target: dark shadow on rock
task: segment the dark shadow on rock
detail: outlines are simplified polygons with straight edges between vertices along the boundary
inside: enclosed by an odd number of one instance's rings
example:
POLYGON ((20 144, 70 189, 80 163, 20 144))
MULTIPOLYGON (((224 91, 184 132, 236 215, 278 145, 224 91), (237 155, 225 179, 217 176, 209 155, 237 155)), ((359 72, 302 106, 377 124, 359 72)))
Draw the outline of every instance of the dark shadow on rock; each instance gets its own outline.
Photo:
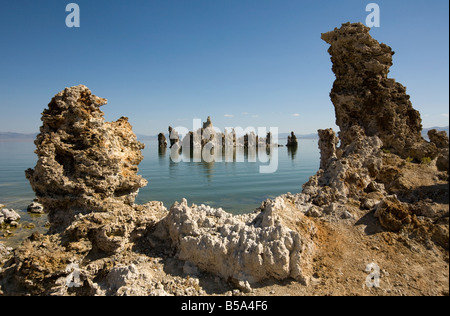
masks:
POLYGON ((404 191, 397 194, 400 201, 409 203, 413 203, 418 202, 422 200, 428 200, 428 202, 432 202, 442 204, 449 204, 449 184, 437 184, 430 186, 422 186, 410 191, 404 191))
POLYGON ((169 241, 163 241, 153 236, 152 237, 153 229, 150 233, 136 240, 132 249, 133 252, 145 255, 151 258, 158 258, 161 265, 162 264, 164 273, 173 277, 188 278, 197 278, 199 281, 199 286, 205 291, 207 295, 220 295, 233 290, 234 288, 231 284, 222 278, 214 275, 212 273, 204 272, 198 269, 198 272, 193 275, 186 274, 183 268, 186 262, 177 258, 175 249, 171 246, 169 241))
POLYGON ((364 232, 368 235, 372 235, 386 231, 384 230, 380 224, 377 218, 375 218, 374 213, 375 212, 371 211, 366 214, 358 220, 355 224, 355 226, 363 225, 366 226, 364 230, 364 232))

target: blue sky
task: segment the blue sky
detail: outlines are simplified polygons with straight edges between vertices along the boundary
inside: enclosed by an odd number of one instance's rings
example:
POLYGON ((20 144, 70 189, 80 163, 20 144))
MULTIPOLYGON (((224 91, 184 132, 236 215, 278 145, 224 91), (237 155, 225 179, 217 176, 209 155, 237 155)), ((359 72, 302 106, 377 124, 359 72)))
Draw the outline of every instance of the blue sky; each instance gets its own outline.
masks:
MULTIPOLYGON (((167 125, 192 127, 192 118, 212 117, 215 125, 221 128, 229 126, 279 127, 279 132, 314 133, 320 128, 335 127, 334 109, 328 97, 334 80, 327 44, 320 39, 321 33, 329 31, 345 22, 364 22, 368 13, 364 8, 372 1, 350 0, 337 1, 265 0, 114 0, 43 1, 0 0, 0 131, 32 133, 39 130, 41 113, 55 94, 69 86, 85 84, 97 95, 108 99, 109 103, 102 108, 108 121, 128 115, 136 133, 151 135, 167 130, 167 125), (75 1, 81 9, 81 28, 67 28, 65 6, 75 1)), ((371 36, 392 47, 396 53, 390 76, 406 86, 415 108, 421 112, 424 127, 448 125, 449 85, 449 1, 378 0, 381 11, 381 27, 372 29, 371 36)))

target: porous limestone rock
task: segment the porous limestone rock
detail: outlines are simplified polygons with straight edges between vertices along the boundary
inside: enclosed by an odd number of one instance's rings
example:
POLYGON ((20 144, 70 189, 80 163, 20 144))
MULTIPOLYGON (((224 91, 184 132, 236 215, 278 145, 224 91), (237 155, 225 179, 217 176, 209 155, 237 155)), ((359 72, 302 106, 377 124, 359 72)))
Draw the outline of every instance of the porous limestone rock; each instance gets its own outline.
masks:
POLYGON ((442 149, 445 148, 449 148, 449 138, 446 132, 447 131, 438 131, 435 129, 433 129, 428 131, 428 136, 431 142, 435 144, 438 148, 442 149))
POLYGON ((173 205, 167 217, 163 219, 157 228, 156 235, 163 239, 169 238, 178 252, 179 259, 184 260, 196 265, 200 270, 210 272, 226 279, 231 279, 237 283, 248 282, 252 283, 267 279, 282 280, 291 277, 307 285, 310 275, 309 267, 314 253, 314 244, 312 240, 315 233, 315 226, 303 215, 284 203, 282 199, 267 202, 262 212, 239 216, 234 216, 220 209, 216 209, 203 205, 199 206, 195 205, 189 207, 186 200, 173 205), (282 217, 288 212, 293 212, 286 217, 295 223, 290 223, 282 217), (299 228, 291 215, 304 225, 299 228))
POLYGON ((107 212, 111 210, 112 205, 121 204, 133 205, 136 196, 140 188, 146 185, 147 181, 137 174, 139 164, 143 158, 141 151, 145 146, 137 140, 128 119, 124 117, 115 122, 104 122, 104 114, 100 109, 107 101, 92 94, 90 90, 82 84, 75 87, 67 88, 56 95, 51 101, 42 116, 43 125, 35 142, 37 148, 36 152, 39 159, 35 168, 26 171, 26 175, 39 201, 49 214, 49 219, 53 231, 60 231, 69 225, 76 214, 86 214, 92 212, 107 212))
POLYGON ((392 231, 398 232, 403 229, 412 226, 417 225, 417 219, 415 215, 410 211, 408 204, 400 202, 395 196, 387 196, 382 202, 377 205, 374 216, 378 218, 382 226, 392 231))
POLYGON ((337 140, 332 130, 320 131, 321 138, 320 142, 322 169, 303 186, 303 193, 310 195, 313 199, 315 205, 320 206, 325 206, 336 201, 345 201, 349 198, 357 199, 363 194, 366 189, 376 178, 382 166, 382 142, 377 136, 367 137, 359 126, 354 125, 347 133, 350 144, 344 147, 339 148, 339 158, 337 158, 336 151, 336 146, 337 140))
POLYGON ((331 45, 329 49, 336 79, 330 96, 335 107, 336 117, 336 123, 340 128, 341 132, 339 137, 344 146, 348 145, 351 141, 347 138, 346 133, 352 126, 357 125, 361 127, 367 136, 378 136, 382 141, 385 147, 404 158, 411 157, 419 160, 425 157, 435 158, 437 154, 437 149, 435 145, 424 140, 421 135, 422 127, 420 113, 413 108, 405 87, 393 79, 388 78, 389 69, 393 65, 392 58, 394 53, 390 47, 373 39, 369 33, 369 28, 360 23, 346 23, 339 29, 322 34, 322 39, 331 45))
POLYGON ((445 131, 438 131, 433 129, 428 132, 428 136, 431 142, 435 144, 439 148, 439 152, 438 156, 436 160, 436 164, 437 168, 441 171, 447 171, 448 173, 449 167, 449 139, 445 131))
POLYGON ((319 140, 319 147, 321 158, 320 165, 320 169, 325 170, 328 164, 329 160, 333 158, 337 158, 337 154, 336 150, 339 140, 336 136, 335 132, 331 129, 324 130, 318 130, 319 140))

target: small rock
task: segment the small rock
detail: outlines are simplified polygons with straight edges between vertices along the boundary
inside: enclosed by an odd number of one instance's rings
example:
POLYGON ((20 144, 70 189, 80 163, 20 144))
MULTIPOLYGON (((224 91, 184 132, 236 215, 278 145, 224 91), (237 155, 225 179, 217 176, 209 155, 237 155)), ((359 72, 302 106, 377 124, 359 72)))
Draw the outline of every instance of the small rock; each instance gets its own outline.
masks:
POLYGON ((365 199, 362 204, 363 209, 370 210, 371 210, 380 202, 379 200, 371 199, 365 199))
POLYGON ((15 228, 19 227, 20 224, 16 221, 11 221, 9 224, 10 226, 15 228))
POLYGON ((37 226, 33 223, 27 223, 29 222, 23 224, 23 226, 24 228, 31 229, 35 228, 37 226))
POLYGON ((21 217, 16 211, 7 209, 6 210, 5 208, 1 210, 0 213, 3 214, 4 220, 5 222, 9 223, 13 221, 16 221, 21 219, 21 217))
POLYGON ((244 293, 251 293, 253 291, 248 281, 244 281, 240 280, 241 281, 237 281, 236 284, 237 288, 244 293))
POLYGON ((31 236, 27 238, 30 240, 33 241, 38 241, 41 237, 42 235, 38 232, 33 232, 31 236))
POLYGON ((314 217, 317 218, 322 216, 322 214, 319 207, 315 206, 312 206, 306 213, 306 215, 310 217, 314 217))
POLYGON ((44 208, 41 204, 37 202, 34 202, 27 207, 27 211, 34 214, 44 214, 44 208))
POLYGON ((346 212, 345 210, 341 216, 342 219, 349 219, 353 218, 353 216, 350 212, 346 210, 346 212))

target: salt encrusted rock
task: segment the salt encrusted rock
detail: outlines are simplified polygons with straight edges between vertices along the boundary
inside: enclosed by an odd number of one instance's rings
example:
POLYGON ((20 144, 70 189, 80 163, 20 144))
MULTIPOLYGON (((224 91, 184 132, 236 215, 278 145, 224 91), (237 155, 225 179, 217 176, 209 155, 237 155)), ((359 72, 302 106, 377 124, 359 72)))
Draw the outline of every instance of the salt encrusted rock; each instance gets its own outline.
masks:
POLYGON ((43 125, 35 142, 39 159, 35 168, 26 171, 26 175, 40 202, 48 212, 52 231, 60 231, 69 225, 76 214, 86 214, 92 212, 107 212, 111 209, 110 204, 122 203, 132 205, 140 188, 146 185, 147 181, 137 174, 139 164, 143 158, 141 151, 145 146, 138 141, 127 118, 122 117, 116 122, 105 122, 100 107, 105 104, 108 100, 94 96, 87 87, 81 85, 75 87, 67 88, 54 97, 44 112, 42 117, 43 125))
POLYGON ((43 214, 45 213, 44 208, 41 203, 36 202, 34 202, 27 207, 27 211, 34 214, 43 214))
POLYGON ((327 205, 338 200, 345 201, 349 198, 359 198, 364 191, 376 178, 382 166, 382 142, 377 136, 367 137, 359 126, 353 126, 347 133, 350 144, 340 150, 339 159, 336 158, 336 139, 332 130, 328 130, 320 132, 322 141, 320 148, 322 153, 325 157, 321 160, 325 167, 322 169, 305 184, 302 192, 312 197, 315 205, 322 206, 327 205))
POLYGON ((201 270, 213 273, 227 279, 252 283, 267 279, 274 279, 281 280, 291 277, 307 285, 310 275, 308 269, 314 250, 312 237, 315 233, 315 228, 302 214, 295 211, 291 211, 294 216, 310 229, 304 230, 296 226, 294 230, 289 228, 282 218, 283 214, 293 209, 284 204, 282 198, 267 203, 265 209, 259 214, 253 214, 242 216, 234 216, 221 210, 202 205, 189 207, 186 200, 174 204, 166 218, 159 224, 156 234, 161 239, 170 238, 174 247, 178 250, 179 259, 191 262, 201 270))
POLYGON ((435 145, 427 142, 421 136, 422 126, 419 112, 413 109, 410 99, 405 87, 393 79, 388 78, 389 69, 392 65, 392 57, 394 53, 390 47, 377 41, 370 36, 369 28, 360 23, 345 23, 341 28, 321 35, 322 39, 331 45, 329 49, 336 79, 330 96, 336 110, 336 124, 340 127, 341 133, 339 137, 344 147, 351 142, 345 134, 352 126, 357 125, 361 127, 367 136, 378 136, 383 142, 385 147, 404 158, 411 157, 419 160, 425 157, 435 158, 437 154, 437 149, 435 145))
POLYGON ((10 223, 11 222, 16 221, 21 219, 21 217, 16 211, 8 209, 1 209, 0 214, 1 214, 0 217, 3 217, 4 222, 10 223))
POLYGON ((134 241, 144 235, 149 228, 154 226, 167 212, 162 202, 150 202, 144 205, 137 205, 133 207, 123 204, 111 205, 111 212, 95 212, 84 215, 79 214, 74 222, 65 230, 64 234, 70 241, 75 242, 82 240, 88 240, 97 249, 107 254, 113 254, 125 251, 132 247, 134 241))

